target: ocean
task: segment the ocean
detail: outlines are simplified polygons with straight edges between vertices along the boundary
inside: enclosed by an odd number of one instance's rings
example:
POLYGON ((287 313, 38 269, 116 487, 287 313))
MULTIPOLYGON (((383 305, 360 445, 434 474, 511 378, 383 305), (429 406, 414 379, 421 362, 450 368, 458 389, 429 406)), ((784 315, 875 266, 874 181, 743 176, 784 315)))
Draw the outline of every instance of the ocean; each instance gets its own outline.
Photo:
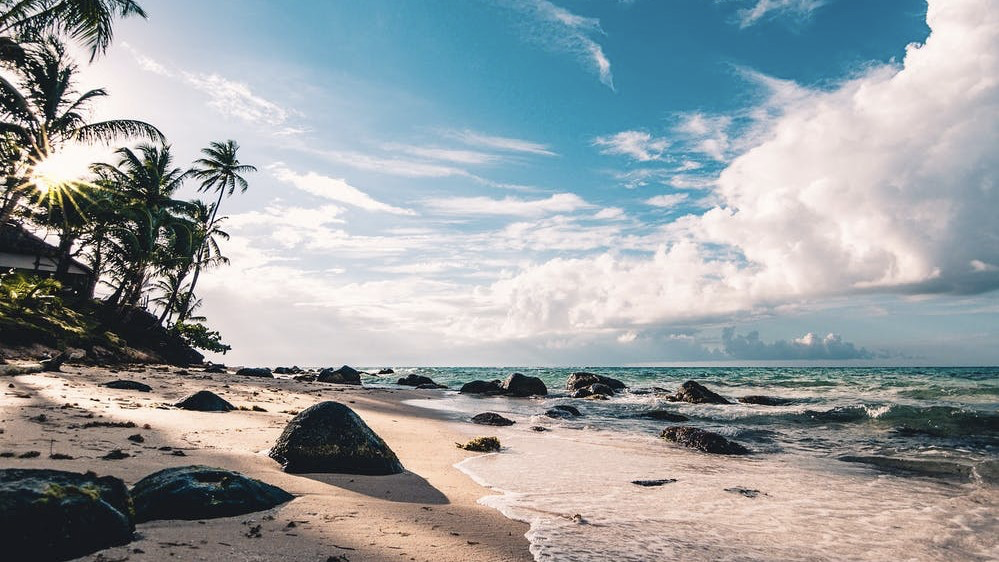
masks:
POLYGON ((433 391, 413 404, 446 413, 467 436, 497 435, 505 448, 499 453, 472 457, 456 466, 495 493, 480 501, 530 525, 531 550, 537 560, 569 561, 730 560, 996 560, 999 552, 999 368, 396 368, 397 377, 415 372, 457 389, 464 381, 500 379, 514 372, 542 378, 550 390, 546 398, 481 397, 433 391), (635 417, 651 409, 664 409, 689 417, 687 424, 719 433, 753 450, 745 457, 710 455, 665 442, 658 434, 672 423, 635 417), (607 401, 569 399, 564 380, 575 371, 588 371, 619 379, 630 387, 607 401), (728 406, 666 402, 662 391, 672 392, 686 380, 695 380, 734 402, 728 406), (467 424, 469 416, 486 411, 499 413, 518 422, 509 428, 467 424), (578 418, 554 419, 542 414, 555 404, 573 404, 584 414, 578 418), (738 397, 764 395, 785 400, 780 406, 741 404, 738 397), (632 483, 637 480, 665 480, 650 488, 632 483))

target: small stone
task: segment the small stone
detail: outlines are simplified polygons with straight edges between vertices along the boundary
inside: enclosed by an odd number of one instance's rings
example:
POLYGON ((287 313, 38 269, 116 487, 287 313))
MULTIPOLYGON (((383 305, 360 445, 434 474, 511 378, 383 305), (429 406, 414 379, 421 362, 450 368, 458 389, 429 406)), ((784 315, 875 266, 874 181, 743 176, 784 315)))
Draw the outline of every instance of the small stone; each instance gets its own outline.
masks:
POLYGON ((676 479, 656 479, 654 480, 637 480, 631 481, 631 483, 639 486, 646 487, 656 487, 676 482, 676 479))

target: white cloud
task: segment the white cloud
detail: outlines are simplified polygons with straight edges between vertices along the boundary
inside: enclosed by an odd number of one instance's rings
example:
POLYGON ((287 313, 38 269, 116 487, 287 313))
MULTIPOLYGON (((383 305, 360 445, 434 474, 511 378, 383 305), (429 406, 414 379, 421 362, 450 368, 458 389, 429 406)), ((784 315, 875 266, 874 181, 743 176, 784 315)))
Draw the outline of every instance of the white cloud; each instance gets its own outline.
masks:
POLYGON ((301 190, 326 199, 348 204, 371 212, 382 212, 401 215, 416 215, 414 211, 393 206, 377 201, 367 194, 350 185, 343 179, 327 177, 310 171, 304 174, 299 174, 289 169, 282 163, 276 163, 267 167, 275 177, 282 182, 288 183, 301 190))
POLYGON ((473 165, 492 164, 502 159, 498 155, 478 151, 409 145, 395 144, 387 144, 384 148, 390 151, 395 151, 426 159, 451 162, 459 164, 473 165))
POLYGON ((673 208, 678 206, 688 199, 688 195, 685 193, 675 193, 673 194, 664 194, 652 197, 644 201, 647 205, 664 208, 673 208))
POLYGON ((826 4, 828 0, 756 0, 752 6, 738 10, 738 20, 741 27, 749 27, 765 19, 776 17, 791 17, 801 20, 808 19, 814 11, 826 4))
POLYGON ((507 0, 509 5, 531 16, 532 24, 529 31, 532 40, 540 43, 551 49, 572 53, 584 64, 592 69, 597 75, 602 83, 613 90, 614 86, 611 65, 601 46, 591 37, 604 35, 598 19, 577 15, 546 0, 507 0))
POLYGON ((482 134, 470 130, 452 131, 444 133, 470 145, 512 152, 516 152, 547 156, 553 156, 557 155, 547 145, 526 140, 500 136, 482 134))
POLYGON ((609 220, 614 221, 627 219, 627 215, 623 209, 616 207, 608 207, 602 209, 593 215, 593 218, 597 220, 609 220))
POLYGON ((601 147, 602 154, 621 155, 628 156, 640 162, 652 161, 661 159, 664 151, 670 146, 667 139, 654 137, 648 132, 633 130, 619 132, 610 136, 605 136, 594 138, 594 145, 601 147))
POLYGON ((406 177, 446 177, 455 176, 474 177, 469 172, 461 168, 443 164, 395 157, 385 157, 356 151, 320 150, 304 147, 301 151, 314 153, 330 160, 363 170, 406 177))
POLYGON ((547 214, 571 212, 592 207, 589 203, 573 193, 556 193, 547 198, 530 200, 511 197, 506 197, 502 199, 495 199, 487 197, 459 197, 431 199, 424 202, 426 206, 440 213, 463 215, 500 215, 534 217, 547 214))
POLYGON ((732 119, 728 116, 709 116, 702 113, 693 113, 686 116, 674 130, 686 138, 689 150, 702 153, 717 161, 725 161, 730 147, 730 141, 728 131, 732 124, 732 119))

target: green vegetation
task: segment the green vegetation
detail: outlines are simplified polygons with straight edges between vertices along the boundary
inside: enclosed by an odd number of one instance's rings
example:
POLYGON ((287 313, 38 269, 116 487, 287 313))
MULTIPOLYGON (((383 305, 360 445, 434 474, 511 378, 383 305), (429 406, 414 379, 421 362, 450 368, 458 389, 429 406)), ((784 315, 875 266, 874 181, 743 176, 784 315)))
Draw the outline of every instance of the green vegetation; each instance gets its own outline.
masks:
POLYGON ((467 444, 456 443, 457 447, 468 451, 481 452, 498 452, 501 448, 500 441, 495 437, 478 437, 471 440, 467 444))
POLYGON ((3 276, 0 309, 0 338, 9 343, 10 334, 45 345, 78 345, 98 339, 105 348, 119 344, 105 327, 143 307, 152 307, 159 327, 193 347, 223 353, 230 349, 216 332, 204 325, 205 319, 193 314, 201 303, 194 292, 202 271, 228 263, 218 244, 230 236, 220 228, 226 217, 217 213, 224 197, 248 190, 245 176, 257 169, 238 160, 239 145, 233 140, 211 142, 191 167, 176 166, 166 139, 154 125, 128 118, 93 122, 88 117, 93 104, 109 95, 102 87, 79 93, 75 88, 79 67, 69 56, 64 40, 78 42, 88 49, 91 61, 111 47, 115 19, 146 14, 135 0, 0 0, 0 131, 0 227, 48 233, 59 240, 53 279, 32 278, 13 274, 3 276), (74 177, 58 164, 61 151, 77 143, 109 145, 123 141, 140 143, 115 150, 116 161, 94 163, 85 177, 74 177), (177 194, 187 181, 198 181, 197 190, 212 195, 212 202, 177 199, 177 194), (73 264, 82 263, 91 270, 87 286, 79 287, 79 267, 73 264), (107 289, 103 303, 90 300, 98 287, 107 289))

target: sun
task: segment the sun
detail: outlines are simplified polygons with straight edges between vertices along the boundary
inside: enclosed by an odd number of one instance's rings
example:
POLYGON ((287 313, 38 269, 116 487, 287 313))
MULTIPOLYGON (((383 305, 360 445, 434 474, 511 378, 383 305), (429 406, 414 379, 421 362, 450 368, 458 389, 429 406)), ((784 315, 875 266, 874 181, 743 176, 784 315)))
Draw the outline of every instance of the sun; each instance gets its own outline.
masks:
POLYGON ((77 152, 72 150, 55 151, 33 165, 30 174, 31 182, 40 195, 44 197, 54 190, 79 184, 88 172, 89 162, 81 158, 77 152))

